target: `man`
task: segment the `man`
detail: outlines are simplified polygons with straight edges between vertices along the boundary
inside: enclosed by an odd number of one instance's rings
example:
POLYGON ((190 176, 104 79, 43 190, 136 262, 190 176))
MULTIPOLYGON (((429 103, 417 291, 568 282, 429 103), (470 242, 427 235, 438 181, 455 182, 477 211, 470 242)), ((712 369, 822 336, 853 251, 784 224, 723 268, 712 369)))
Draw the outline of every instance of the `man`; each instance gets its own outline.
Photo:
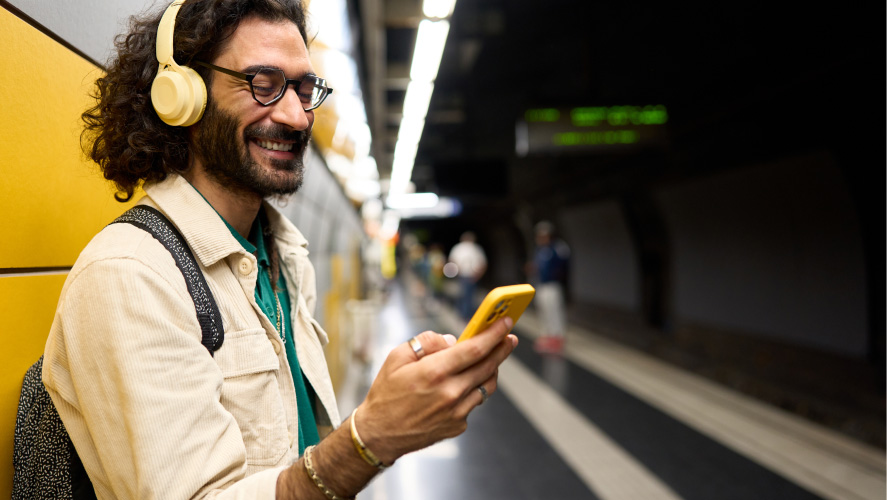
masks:
POLYGON ((546 354, 559 354, 563 348, 566 325, 566 313, 564 293, 564 282, 566 282, 570 251, 565 242, 554 238, 554 225, 547 221, 541 221, 535 227, 535 236, 536 248, 531 268, 535 274, 536 288, 536 304, 539 309, 542 322, 546 327, 546 331, 534 342, 534 349, 538 352, 546 354))
POLYGON ((450 251, 449 260, 457 266, 459 279, 461 287, 458 303, 458 308, 462 317, 467 320, 472 316, 474 307, 473 298, 477 283, 486 270, 487 262, 484 251, 476 241, 475 233, 467 231, 461 235, 460 240, 450 251))
POLYGON ((504 321, 479 336, 456 346, 453 337, 425 331, 392 351, 358 410, 341 425, 323 352, 326 335, 311 316, 315 303, 315 278, 302 234, 263 199, 296 191, 302 180, 302 159, 319 102, 328 90, 314 74, 307 53, 304 11, 296 0, 217 0, 185 3, 175 17, 174 60, 195 68, 206 83, 208 102, 205 115, 193 125, 179 128, 162 122, 152 108, 149 92, 156 72, 155 45, 160 13, 132 21, 128 36, 118 39, 118 54, 96 86, 97 105, 84 113, 91 156, 127 200, 142 182, 146 196, 139 202, 161 210, 184 235, 219 306, 225 330, 224 344, 212 355, 200 344, 201 332, 187 287, 169 252, 146 232, 128 224, 110 224, 89 243, 68 275, 46 347, 43 379, 100 499, 159 498, 348 498, 360 491, 375 474, 404 454, 465 431, 467 414, 496 390, 496 369, 517 344, 504 321), (273 86, 268 70, 289 79, 273 86))

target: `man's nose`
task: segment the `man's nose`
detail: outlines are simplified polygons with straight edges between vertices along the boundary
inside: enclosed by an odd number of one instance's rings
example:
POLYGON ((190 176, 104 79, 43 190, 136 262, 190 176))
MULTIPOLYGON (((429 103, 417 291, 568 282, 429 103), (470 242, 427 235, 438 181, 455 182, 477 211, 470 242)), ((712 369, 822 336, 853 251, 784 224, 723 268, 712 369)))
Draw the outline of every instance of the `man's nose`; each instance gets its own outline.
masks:
POLYGON ((291 86, 287 86, 282 97, 272 105, 272 113, 271 117, 273 121, 286 125, 296 130, 304 131, 310 129, 313 123, 313 112, 306 112, 300 99, 296 91, 291 86))

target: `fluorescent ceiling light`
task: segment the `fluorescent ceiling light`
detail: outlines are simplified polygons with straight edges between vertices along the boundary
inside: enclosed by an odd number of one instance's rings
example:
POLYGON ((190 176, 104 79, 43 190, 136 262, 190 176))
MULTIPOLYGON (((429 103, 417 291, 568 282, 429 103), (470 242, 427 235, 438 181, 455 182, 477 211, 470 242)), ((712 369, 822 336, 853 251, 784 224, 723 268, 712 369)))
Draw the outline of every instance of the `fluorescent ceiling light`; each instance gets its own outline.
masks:
POLYGON ((395 145, 394 160, 396 162, 408 160, 412 162, 415 158, 417 151, 417 144, 412 142, 407 142, 397 141, 395 145))
POLYGON ((395 146, 395 149, 389 188, 389 195, 397 195, 406 193, 411 177, 416 155, 418 144, 398 141, 395 146))
POLYGON ((424 0, 423 5, 423 12, 426 17, 433 18, 446 18, 450 16, 453 11, 455 3, 455 0, 424 0))
MULTIPOLYGON (((419 141, 421 136, 434 87, 433 82, 436 77, 449 31, 449 24, 446 20, 432 21, 426 19, 420 22, 410 72, 411 79, 405 95, 402 119, 394 154, 388 192, 388 198, 406 193, 409 186, 419 141)), ((426 15, 433 17, 447 17, 452 11, 455 0, 436 0, 427 2, 424 6, 426 15)))
POLYGON ((416 44, 411 67, 410 76, 411 80, 418 81, 431 82, 436 78, 449 30, 449 24, 446 20, 432 21, 426 19, 421 21, 419 25, 416 44))
POLYGON ((437 194, 429 192, 423 193, 412 193, 393 195, 387 197, 386 204, 389 208, 396 209, 425 209, 435 207, 438 203, 439 199, 437 194))
POLYGON ((424 119, 412 116, 404 116, 400 124, 397 140, 406 143, 419 143, 424 127, 425 122, 424 119))
POLYGON ((462 204, 457 200, 445 197, 441 197, 436 205, 432 207, 422 208, 406 208, 397 210, 402 220, 405 219, 436 219, 452 217, 460 214, 462 210, 462 204))
POLYGON ((427 113, 434 87, 432 83, 411 81, 408 85, 404 101, 403 116, 424 119, 427 113))

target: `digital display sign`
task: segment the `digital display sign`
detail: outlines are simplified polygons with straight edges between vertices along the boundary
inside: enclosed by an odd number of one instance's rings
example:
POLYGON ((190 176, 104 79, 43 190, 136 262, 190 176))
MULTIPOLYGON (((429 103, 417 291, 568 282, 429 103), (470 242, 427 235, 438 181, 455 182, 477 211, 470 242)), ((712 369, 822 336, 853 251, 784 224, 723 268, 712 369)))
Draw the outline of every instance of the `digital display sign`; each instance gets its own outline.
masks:
POLYGON ((516 126, 516 153, 521 156, 537 153, 563 152, 606 153, 634 150, 643 147, 662 145, 666 143, 666 125, 668 121, 668 111, 665 105, 648 105, 642 106, 627 105, 623 106, 604 106, 580 107, 568 109, 540 108, 527 110, 516 126))

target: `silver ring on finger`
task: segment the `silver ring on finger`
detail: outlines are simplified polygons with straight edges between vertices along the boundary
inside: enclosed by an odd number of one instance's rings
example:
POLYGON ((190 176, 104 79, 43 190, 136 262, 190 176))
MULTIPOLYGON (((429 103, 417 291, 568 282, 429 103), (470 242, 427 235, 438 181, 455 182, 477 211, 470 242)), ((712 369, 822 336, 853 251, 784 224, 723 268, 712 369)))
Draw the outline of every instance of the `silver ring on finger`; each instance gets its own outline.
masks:
POLYGON ((482 398, 480 405, 484 404, 489 398, 489 394, 483 385, 481 385, 477 387, 477 389, 480 393, 482 398))
POLYGON ((417 337, 412 337, 408 342, 410 346, 415 354, 418 360, 420 360, 424 357, 425 353, 423 347, 417 337))

